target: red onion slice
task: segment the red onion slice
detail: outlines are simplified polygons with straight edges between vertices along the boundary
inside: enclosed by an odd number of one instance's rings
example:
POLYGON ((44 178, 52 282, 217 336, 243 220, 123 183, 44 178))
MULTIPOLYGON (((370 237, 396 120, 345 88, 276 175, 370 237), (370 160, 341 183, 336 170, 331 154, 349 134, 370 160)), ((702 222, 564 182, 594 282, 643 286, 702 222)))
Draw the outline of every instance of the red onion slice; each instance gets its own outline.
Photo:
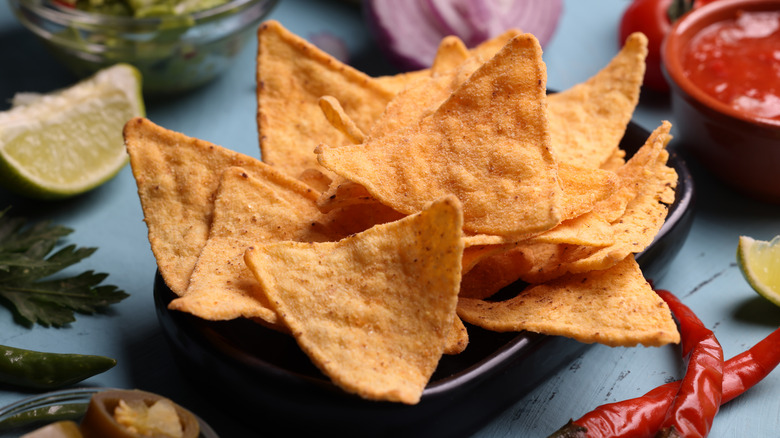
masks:
POLYGON ((533 33, 544 47, 554 33, 563 9, 562 0, 368 0, 364 2, 366 19, 380 46, 392 62, 403 71, 427 68, 432 62, 441 39, 448 35, 458 35, 469 48, 512 28, 519 28, 524 32, 533 33))

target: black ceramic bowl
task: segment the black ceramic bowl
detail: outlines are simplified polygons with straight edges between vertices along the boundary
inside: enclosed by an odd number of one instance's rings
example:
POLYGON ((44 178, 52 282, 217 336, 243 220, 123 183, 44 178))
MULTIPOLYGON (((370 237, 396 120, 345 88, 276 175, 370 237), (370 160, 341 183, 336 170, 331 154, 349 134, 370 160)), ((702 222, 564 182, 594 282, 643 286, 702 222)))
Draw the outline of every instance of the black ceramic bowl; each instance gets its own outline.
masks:
MULTIPOLYGON (((175 297, 158 274, 155 279, 155 299, 159 320, 182 372, 226 409, 256 428, 289 432, 349 436, 457 437, 470 435, 556 371, 579 355, 589 346, 566 338, 528 333, 496 333, 467 325, 470 337, 469 347, 459 355, 443 357, 417 405, 411 406, 387 402, 366 401, 337 388, 315 368, 291 337, 267 329, 247 320, 209 322, 185 313, 168 310, 167 305, 175 297)), ((671 207, 665 225, 652 245, 636 258, 649 278, 658 280, 683 243, 691 226, 693 194, 692 180, 684 162, 672 152, 670 162, 679 175, 676 201, 671 207)), ((645 141, 650 133, 631 123, 621 145, 630 157, 645 141)))

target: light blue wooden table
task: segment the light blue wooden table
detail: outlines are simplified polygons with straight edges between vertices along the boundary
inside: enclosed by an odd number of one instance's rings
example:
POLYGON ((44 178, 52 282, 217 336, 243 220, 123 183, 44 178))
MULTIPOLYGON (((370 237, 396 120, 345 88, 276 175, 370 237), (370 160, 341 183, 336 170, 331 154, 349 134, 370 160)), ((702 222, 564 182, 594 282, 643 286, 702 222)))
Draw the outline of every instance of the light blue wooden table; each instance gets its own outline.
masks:
MULTIPOLYGON (((0 344, 46 351, 100 354, 117 358, 118 366, 83 383, 90 385, 148 389, 180 401, 207 419, 223 437, 254 436, 215 408, 217 401, 205 399, 182 378, 174 365, 156 318, 151 292, 155 265, 146 236, 146 230, 130 169, 126 167, 115 179, 89 194, 63 202, 33 203, 0 191, 0 207, 13 204, 14 212, 67 225, 75 230, 67 242, 100 248, 97 253, 76 267, 109 273, 108 281, 131 294, 107 315, 82 316, 67 329, 16 326, 9 311, 0 306, 0 344)), ((780 311, 758 297, 745 283, 735 263, 735 249, 740 233, 767 240, 780 232, 780 206, 760 203, 736 193, 715 180, 689 158, 697 189, 694 225, 683 248, 657 286, 671 290, 683 299, 718 336, 728 358, 744 350, 780 325, 780 311)), ((480 438, 509 437, 545 437, 570 418, 579 416, 602 403, 635 397, 662 383, 682 376, 676 347, 656 348, 613 348, 595 345, 502 413, 475 435, 480 438)), ((259 156, 255 117, 255 44, 246 48, 232 69, 210 85, 174 99, 148 102, 148 117, 159 125, 254 156, 259 156)), ((628 0, 568 1, 556 34, 545 50, 550 89, 564 89, 589 77, 617 52, 616 26, 628 0)), ((0 110, 8 107, 7 100, 19 91, 49 91, 74 81, 13 18, 5 2, 0 2, 0 110)), ((356 66, 371 73, 388 73, 387 64, 377 63, 378 56, 358 9, 345 3, 313 0, 283 0, 270 16, 304 37, 326 30, 346 39, 356 66)), ((780 437, 780 370, 745 395, 725 406, 716 418, 711 437, 780 437)), ((634 120, 650 131, 670 116, 668 97, 646 92, 641 98, 634 120)), ((10 404, 31 394, 0 388, 0 405, 10 404)))

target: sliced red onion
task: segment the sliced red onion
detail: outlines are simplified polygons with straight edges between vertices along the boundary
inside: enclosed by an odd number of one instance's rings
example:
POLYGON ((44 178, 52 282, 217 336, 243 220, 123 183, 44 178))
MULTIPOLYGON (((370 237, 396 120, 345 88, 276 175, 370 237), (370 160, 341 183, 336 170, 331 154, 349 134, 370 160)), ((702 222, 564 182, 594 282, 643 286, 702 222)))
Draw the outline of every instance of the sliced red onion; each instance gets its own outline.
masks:
POLYGON ((441 39, 449 35, 458 35, 469 48, 513 28, 518 28, 524 32, 533 33, 544 47, 554 33, 563 9, 562 0, 365 0, 364 5, 365 16, 381 48, 397 67, 405 71, 426 68, 431 65, 441 39))

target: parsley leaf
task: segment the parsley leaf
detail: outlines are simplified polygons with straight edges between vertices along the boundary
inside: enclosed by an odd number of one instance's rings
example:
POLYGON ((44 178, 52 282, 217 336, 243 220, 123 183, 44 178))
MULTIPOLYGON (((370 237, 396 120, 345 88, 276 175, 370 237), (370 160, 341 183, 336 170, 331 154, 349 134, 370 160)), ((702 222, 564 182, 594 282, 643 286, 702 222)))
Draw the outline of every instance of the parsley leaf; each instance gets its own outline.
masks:
POLYGON ((25 219, 6 217, 7 209, 0 212, 0 299, 0 303, 6 304, 14 313, 18 322, 29 327, 37 323, 44 326, 62 327, 75 320, 75 313, 92 314, 127 297, 126 293, 111 285, 99 285, 108 275, 88 271, 72 277, 50 277, 53 275, 93 254, 97 248, 79 248, 74 245, 67 246, 50 255, 60 239, 74 231, 62 226, 52 225, 48 222, 27 225, 25 219))

